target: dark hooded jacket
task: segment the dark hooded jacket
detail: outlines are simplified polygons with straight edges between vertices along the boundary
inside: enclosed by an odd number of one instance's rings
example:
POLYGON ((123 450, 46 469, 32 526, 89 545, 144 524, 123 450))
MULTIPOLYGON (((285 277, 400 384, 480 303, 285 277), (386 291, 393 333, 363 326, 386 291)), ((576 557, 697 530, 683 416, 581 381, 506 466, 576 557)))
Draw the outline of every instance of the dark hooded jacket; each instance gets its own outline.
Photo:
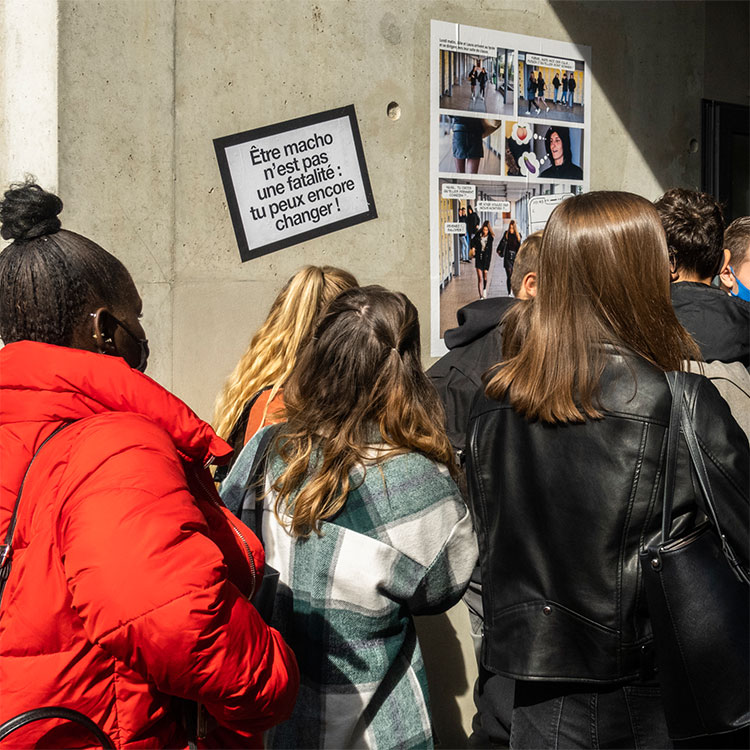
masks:
POLYGON ((708 362, 716 360, 727 363, 738 361, 750 369, 750 302, 729 295, 720 289, 698 282, 676 282, 671 285, 671 295, 673 308, 679 321, 693 337, 700 348, 703 358, 708 362))
POLYGON ((446 331, 444 341, 450 351, 430 368, 427 372, 437 390, 446 412, 447 435, 456 451, 464 451, 466 426, 473 397, 482 383, 482 373, 501 360, 501 338, 498 326, 504 314, 517 300, 510 297, 498 297, 474 302, 460 309, 457 313, 458 327, 446 331))

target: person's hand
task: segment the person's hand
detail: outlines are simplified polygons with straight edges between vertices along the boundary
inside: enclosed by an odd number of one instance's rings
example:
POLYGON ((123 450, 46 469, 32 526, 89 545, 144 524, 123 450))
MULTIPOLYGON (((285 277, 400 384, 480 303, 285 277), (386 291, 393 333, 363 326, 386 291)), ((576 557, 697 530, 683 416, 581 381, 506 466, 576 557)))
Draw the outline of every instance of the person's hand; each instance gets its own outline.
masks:
POLYGON ((492 120, 484 119, 482 122, 482 138, 484 138, 496 131, 500 126, 503 122, 500 120, 492 120))

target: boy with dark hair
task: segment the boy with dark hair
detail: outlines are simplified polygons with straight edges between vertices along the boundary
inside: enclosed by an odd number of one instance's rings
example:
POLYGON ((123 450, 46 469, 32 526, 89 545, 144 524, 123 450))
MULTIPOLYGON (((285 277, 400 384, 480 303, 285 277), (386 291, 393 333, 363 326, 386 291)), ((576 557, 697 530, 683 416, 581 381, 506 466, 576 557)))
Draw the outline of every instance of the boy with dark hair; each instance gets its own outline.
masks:
POLYGON ((721 272, 719 276, 720 287, 731 295, 750 302, 750 216, 743 216, 734 220, 727 229, 724 235, 724 249, 730 253, 729 262, 721 272))
POLYGON ((720 271, 724 263, 722 247, 725 224, 721 207, 711 195, 681 188, 674 188, 667 191, 655 204, 665 230, 675 281, 689 281, 707 283, 720 271))
POLYGON ((725 225, 721 208, 713 197, 705 193, 676 188, 666 192, 655 204, 665 230, 671 265, 673 282, 671 292, 673 307, 680 322, 694 337, 706 362, 719 361, 728 363, 739 361, 746 367, 750 366, 750 302, 729 296, 720 289, 711 286, 713 277, 722 272, 729 261, 729 250, 724 250, 723 239, 725 225))

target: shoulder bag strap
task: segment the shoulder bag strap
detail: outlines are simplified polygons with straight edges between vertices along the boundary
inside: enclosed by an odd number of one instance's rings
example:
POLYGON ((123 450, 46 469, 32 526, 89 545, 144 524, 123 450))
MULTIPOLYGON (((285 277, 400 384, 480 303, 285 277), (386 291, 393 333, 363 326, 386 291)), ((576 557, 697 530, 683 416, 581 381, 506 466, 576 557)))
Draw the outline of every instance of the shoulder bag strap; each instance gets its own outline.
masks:
MULTIPOLYGON (((272 442, 278 434, 285 423, 278 423, 268 427, 261 437, 248 476, 245 498, 247 495, 247 491, 252 490, 254 494, 254 508, 255 534, 263 545, 262 528, 262 516, 263 506, 262 501, 263 487, 269 450, 272 442)), ((244 497, 237 512, 241 517, 245 504, 244 497)))
POLYGON ((215 483, 220 483, 225 480, 244 446, 244 438, 248 423, 250 413, 254 405, 259 398, 265 391, 269 390, 274 386, 266 386, 257 392, 246 402, 229 435, 226 440, 230 445, 234 452, 230 459, 226 464, 216 467, 213 478, 215 483))
POLYGON ((99 747, 115 749, 115 747, 109 736, 87 717, 78 711, 62 707, 43 707, 29 710, 12 718, 0 725, 0 741, 1 741, 20 728, 35 721, 51 719, 61 719, 79 724, 88 730, 99 742, 99 747))
POLYGON ((665 373, 672 395, 672 400, 667 437, 667 452, 666 457, 662 517, 661 544, 667 543, 671 535, 672 507, 673 503, 676 468, 677 448, 679 440, 680 422, 680 408, 685 381, 685 373, 681 371, 665 373))
POLYGON ((32 465, 37 456, 46 443, 50 440, 57 434, 70 425, 73 422, 66 422, 57 427, 40 445, 35 452, 24 474, 11 515, 7 532, 3 543, 0 547, 0 602, 9 576, 12 564, 13 550, 12 544, 17 520, 17 515, 25 482, 32 465))
POLYGON ((682 430, 686 441, 692 462, 704 500, 705 510, 721 542, 723 553, 730 567, 739 581, 750 584, 750 577, 737 559, 733 550, 722 531, 715 505, 713 494, 705 463, 690 416, 686 395, 682 400, 681 417, 682 430))

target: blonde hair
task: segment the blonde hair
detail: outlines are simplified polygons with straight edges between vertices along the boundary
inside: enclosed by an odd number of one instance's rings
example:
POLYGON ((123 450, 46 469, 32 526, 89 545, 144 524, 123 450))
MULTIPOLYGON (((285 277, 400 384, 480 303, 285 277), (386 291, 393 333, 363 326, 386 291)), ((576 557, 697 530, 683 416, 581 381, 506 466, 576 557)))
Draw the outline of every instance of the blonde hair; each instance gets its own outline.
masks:
POLYGON ((328 266, 319 267, 310 265, 303 268, 290 279, 273 302, 267 318, 252 338, 250 344, 225 383, 216 401, 213 423, 217 434, 224 439, 229 438, 248 401, 264 388, 271 387, 269 403, 283 386, 295 364, 299 350, 311 334, 316 318, 324 306, 342 291, 359 285, 352 273, 339 268, 328 266))

